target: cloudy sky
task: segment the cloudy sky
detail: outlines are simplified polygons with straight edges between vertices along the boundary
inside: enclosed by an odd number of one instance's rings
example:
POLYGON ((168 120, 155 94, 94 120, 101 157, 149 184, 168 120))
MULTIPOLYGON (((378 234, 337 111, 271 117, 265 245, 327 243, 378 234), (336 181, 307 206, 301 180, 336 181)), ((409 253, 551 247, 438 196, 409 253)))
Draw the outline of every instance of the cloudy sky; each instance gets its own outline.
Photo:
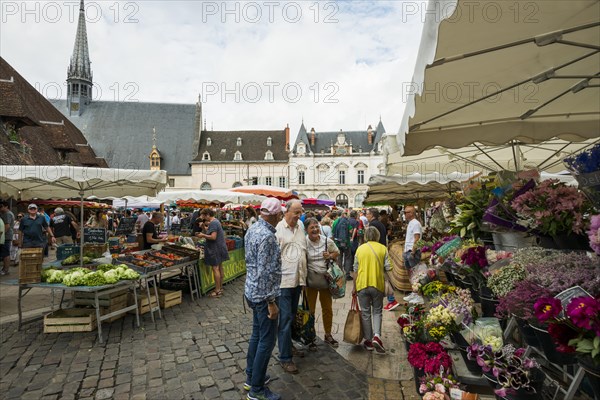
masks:
MULTIPOLYGON (((314 127, 317 131, 365 129, 368 124, 377 124, 380 115, 388 133, 395 133, 399 127, 404 107, 401 91, 403 82, 410 81, 420 39, 422 16, 414 11, 415 2, 383 1, 321 2, 311 1, 284 2, 185 1, 86 1, 87 30, 97 100, 193 103, 201 96, 208 129, 281 129, 288 123, 295 136, 303 118, 307 128, 314 127)), ((74 42, 78 16, 78 1, 3 1, 1 5, 0 44, 1 55, 48 98, 65 98, 66 71, 74 42)))

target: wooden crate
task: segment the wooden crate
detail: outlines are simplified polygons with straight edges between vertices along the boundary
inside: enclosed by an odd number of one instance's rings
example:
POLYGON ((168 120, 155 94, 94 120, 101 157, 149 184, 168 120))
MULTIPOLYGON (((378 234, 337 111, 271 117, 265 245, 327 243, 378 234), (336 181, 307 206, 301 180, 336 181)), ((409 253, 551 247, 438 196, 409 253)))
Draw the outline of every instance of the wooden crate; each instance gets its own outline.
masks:
POLYGON ((66 309, 58 310, 44 316, 44 333, 77 332, 90 332, 96 329, 97 324, 95 310, 83 308, 74 308, 72 309, 66 309))
POLYGON ((19 283, 23 284, 28 283, 37 283, 41 282, 41 270, 43 262, 43 248, 26 248, 21 250, 19 272, 19 283))
POLYGON ((159 302, 161 309, 164 309, 172 307, 176 305, 181 304, 182 300, 182 291, 171 291, 163 289, 159 289, 159 302))
MULTIPOLYGON (((146 313, 150 312, 150 307, 146 293, 145 292, 137 295, 138 309, 139 314, 142 315, 146 313)), ((153 293, 151 296, 151 302, 154 308, 158 306, 158 301, 155 295, 153 293)), ((128 299, 128 305, 134 305, 134 301, 133 294, 129 292, 128 299)), ((128 312, 133 314, 135 313, 133 310, 128 312)))
POLYGON ((88 255, 92 257, 93 258, 97 258, 102 257, 102 256, 108 249, 108 243, 101 244, 91 243, 84 243, 84 247, 83 252, 84 256, 88 255))
MULTIPOLYGON (((121 300, 117 301, 119 302, 114 303, 109 306, 100 308, 100 315, 104 315, 120 310, 124 308, 128 305, 128 298, 127 294, 125 294, 116 298, 121 300)), ((116 316, 110 318, 105 322, 113 322, 124 317, 127 314, 123 313, 116 316)))
MULTIPOLYGON (((102 307, 111 307, 118 303, 127 303, 128 299, 128 289, 123 289, 122 291, 114 292, 107 295, 103 295, 99 296, 99 305, 102 307)), ((75 305, 84 305, 95 306, 95 300, 93 292, 77 292, 73 292, 73 301, 75 305)))

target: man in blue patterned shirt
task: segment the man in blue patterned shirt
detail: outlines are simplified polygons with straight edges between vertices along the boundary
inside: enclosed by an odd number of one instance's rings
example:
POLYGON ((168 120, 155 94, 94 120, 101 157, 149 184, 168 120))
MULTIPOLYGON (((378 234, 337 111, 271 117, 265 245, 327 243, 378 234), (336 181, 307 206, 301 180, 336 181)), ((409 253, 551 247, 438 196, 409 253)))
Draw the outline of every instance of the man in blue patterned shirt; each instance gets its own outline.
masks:
POLYGON ((277 300, 280 295, 281 273, 281 251, 275 235, 275 227, 282 217, 282 206, 279 200, 272 198, 268 198, 261 203, 261 218, 248 229, 245 238, 245 258, 247 272, 245 286, 245 297, 249 306, 253 311, 253 327, 247 355, 246 382, 243 389, 248 390, 247 400, 279 400, 281 396, 271 391, 266 386, 271 377, 265 373, 274 347, 277 334, 277 325, 279 310, 277 304, 277 300))

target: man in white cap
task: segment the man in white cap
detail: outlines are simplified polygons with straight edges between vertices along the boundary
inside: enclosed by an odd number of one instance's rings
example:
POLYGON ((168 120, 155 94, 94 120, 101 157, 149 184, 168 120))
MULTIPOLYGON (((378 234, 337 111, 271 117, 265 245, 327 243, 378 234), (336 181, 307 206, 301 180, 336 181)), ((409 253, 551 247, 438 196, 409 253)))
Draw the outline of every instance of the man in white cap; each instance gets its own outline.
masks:
MULTIPOLYGON (((22 219, 19 226, 19 230, 21 231, 21 235, 19 235, 19 247, 24 248, 44 248, 46 245, 46 240, 43 233, 48 229, 48 225, 44 216, 38 214, 38 209, 36 204, 30 204, 28 207, 28 215, 22 219)), ((54 244, 56 240, 52 232, 49 232, 51 243, 54 244)))
POLYGON ((279 310, 278 306, 282 269, 280 248, 275 235, 276 231, 275 227, 282 217, 282 209, 280 200, 268 198, 261 203, 261 218, 249 228, 245 236, 245 258, 247 271, 244 294, 247 303, 253 312, 252 332, 247 353, 246 381, 243 388, 248 391, 247 399, 253 400, 260 399, 279 400, 281 396, 271 391, 267 386, 271 377, 266 373, 275 343, 277 332, 279 310))
POLYGON ((73 244, 73 241, 70 227, 72 226, 79 233, 79 228, 77 224, 73 221, 69 215, 65 214, 64 210, 60 207, 58 207, 54 210, 54 214, 50 222, 50 227, 49 231, 53 234, 56 239, 56 244, 73 244))

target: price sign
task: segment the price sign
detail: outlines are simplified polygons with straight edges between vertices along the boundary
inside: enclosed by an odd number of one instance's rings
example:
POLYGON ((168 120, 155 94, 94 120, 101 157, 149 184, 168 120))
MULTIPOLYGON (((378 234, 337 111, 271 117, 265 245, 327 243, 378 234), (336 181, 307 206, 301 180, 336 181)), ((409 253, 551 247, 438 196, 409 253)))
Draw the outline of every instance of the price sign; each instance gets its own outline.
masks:
POLYGON ((556 295, 555 298, 559 299, 561 302, 563 310, 559 316, 564 317, 564 311, 573 298, 582 297, 593 297, 589 293, 579 286, 574 286, 563 291, 556 295))
POLYGON ((105 228, 84 228, 84 243, 98 243, 102 244, 107 242, 106 236, 107 232, 105 228))
POLYGON ((121 218, 118 226, 115 232, 115 235, 119 236, 120 235, 126 235, 132 233, 135 227, 136 218, 130 217, 132 218, 121 218))

